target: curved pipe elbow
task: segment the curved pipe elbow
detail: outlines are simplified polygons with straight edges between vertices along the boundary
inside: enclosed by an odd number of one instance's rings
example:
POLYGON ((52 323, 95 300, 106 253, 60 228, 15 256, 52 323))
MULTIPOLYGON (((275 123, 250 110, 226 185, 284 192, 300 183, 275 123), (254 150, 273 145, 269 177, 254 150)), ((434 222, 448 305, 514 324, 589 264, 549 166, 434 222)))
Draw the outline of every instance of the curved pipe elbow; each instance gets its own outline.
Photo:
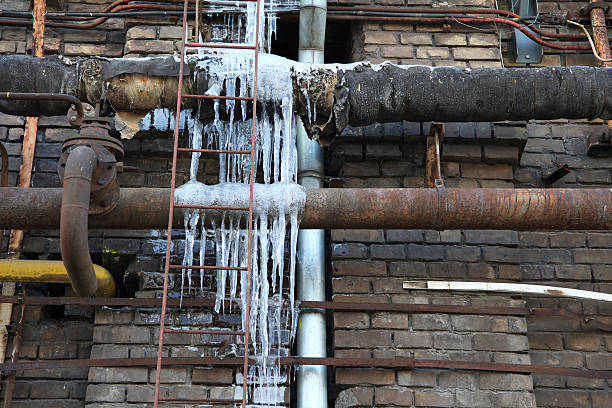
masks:
POLYGON ((62 198, 60 226, 60 241, 62 259, 72 286, 78 296, 92 296, 98 291, 98 283, 92 261, 89 253, 88 240, 88 215, 90 198, 92 174, 97 164, 97 155, 90 146, 77 146, 70 153, 66 162, 62 198))

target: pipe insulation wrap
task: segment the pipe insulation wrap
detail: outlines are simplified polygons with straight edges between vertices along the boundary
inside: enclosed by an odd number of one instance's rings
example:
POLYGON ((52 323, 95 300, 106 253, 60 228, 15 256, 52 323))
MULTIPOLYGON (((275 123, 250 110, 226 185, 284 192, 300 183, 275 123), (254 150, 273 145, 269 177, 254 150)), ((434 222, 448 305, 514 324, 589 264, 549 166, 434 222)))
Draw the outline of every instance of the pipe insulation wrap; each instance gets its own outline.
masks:
MULTIPOLYGON (((325 87, 319 93, 341 95, 337 98, 320 98, 317 102, 318 121, 326 121, 333 114, 332 126, 324 132, 328 134, 340 131, 347 125, 355 126, 404 120, 449 122, 591 118, 612 119, 612 68, 570 67, 467 69, 451 67, 401 66, 391 64, 371 65, 367 63, 322 65, 322 38, 307 40, 301 49, 305 64, 274 56, 262 59, 261 64, 267 71, 281 65, 294 67, 300 81, 294 81, 296 109, 301 112, 307 111, 300 87, 310 83, 318 88, 325 87), (275 66, 265 68, 265 63, 275 66)), ((0 92, 42 92, 65 93, 77 96, 85 102, 94 103, 107 92, 104 88, 109 82, 114 84, 116 94, 112 105, 115 110, 152 109, 160 107, 174 108, 175 95, 169 94, 174 85, 178 63, 171 58, 107 59, 90 59, 72 60, 62 57, 35 58, 27 56, 7 55, 0 57, 0 92), (122 86, 129 90, 132 78, 140 78, 137 85, 139 92, 122 92, 122 86), (159 82, 171 81, 160 96, 159 82), (158 78, 148 82, 142 78, 158 78)), ((68 104, 41 102, 24 102, 2 101, 0 111, 8 114, 31 115, 57 115, 67 112, 68 104)), ((208 88, 207 71, 201 70, 194 81, 187 81, 184 91, 204 94, 208 88)), ((319 13, 322 9, 316 5, 305 9, 306 14, 319 13)), ((208 101, 202 107, 212 111, 212 103, 208 101)), ((188 79, 194 76, 187 68, 188 79)))

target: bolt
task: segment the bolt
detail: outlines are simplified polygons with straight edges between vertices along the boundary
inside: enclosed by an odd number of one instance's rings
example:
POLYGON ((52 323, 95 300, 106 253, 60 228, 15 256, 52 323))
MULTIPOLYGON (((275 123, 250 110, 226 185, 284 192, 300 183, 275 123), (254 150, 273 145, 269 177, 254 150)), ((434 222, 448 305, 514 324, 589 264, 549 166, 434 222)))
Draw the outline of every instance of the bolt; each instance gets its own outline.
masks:
POLYGON ((77 117, 73 115, 73 116, 70 117, 70 121, 72 122, 76 121, 77 117))
POLYGON ((530 59, 530 55, 526 55, 525 57, 526 59, 530 59))

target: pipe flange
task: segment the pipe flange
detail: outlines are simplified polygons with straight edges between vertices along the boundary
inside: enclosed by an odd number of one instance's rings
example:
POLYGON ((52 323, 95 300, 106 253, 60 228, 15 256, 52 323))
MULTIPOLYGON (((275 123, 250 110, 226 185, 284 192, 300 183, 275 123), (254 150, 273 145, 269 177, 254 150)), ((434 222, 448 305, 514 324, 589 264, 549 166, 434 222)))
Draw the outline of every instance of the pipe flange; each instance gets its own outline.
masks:
MULTIPOLYGON (((89 147, 93 149, 96 154, 97 164, 92 173, 89 209, 89 214, 94 215, 101 215, 109 212, 115 208, 119 200, 119 185, 117 179, 117 160, 114 155, 104 146, 92 143, 89 147)), ((75 144, 66 148, 59 159, 58 166, 58 172, 61 180, 64 179, 65 164, 71 151, 78 146, 83 144, 75 144)))

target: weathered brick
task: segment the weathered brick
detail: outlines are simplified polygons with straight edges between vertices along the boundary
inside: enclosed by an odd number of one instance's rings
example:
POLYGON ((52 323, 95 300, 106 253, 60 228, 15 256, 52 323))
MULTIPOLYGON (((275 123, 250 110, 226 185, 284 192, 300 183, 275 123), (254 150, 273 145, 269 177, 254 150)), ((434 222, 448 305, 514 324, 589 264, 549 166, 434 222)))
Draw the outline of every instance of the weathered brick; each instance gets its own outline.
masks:
POLYGON ((582 392, 575 390, 557 390, 535 389, 535 395, 538 405, 538 406, 547 407, 569 408, 584 407, 588 406, 589 398, 589 392, 582 392))
POLYGON ((465 144, 444 144, 442 150, 442 159, 445 161, 468 162, 479 162, 481 159, 481 145, 465 144))
POLYGON ((533 388, 532 379, 530 375, 503 373, 482 373, 480 376, 480 389, 496 390, 509 391, 530 390, 533 388))
POLYGON ((345 408, 361 406, 370 406, 372 403, 374 391, 374 388, 368 387, 354 387, 341 391, 336 398, 335 404, 335 408, 345 408))
POLYGON ((386 230, 387 242, 421 242, 423 239, 423 230, 386 230))
POLYGON ((444 247, 440 246, 430 246, 422 245, 410 244, 406 246, 407 252, 407 258, 411 260, 423 260, 427 261, 436 260, 442 260, 444 256, 444 247))
POLYGON ((367 313, 359 312, 334 312, 334 327, 337 328, 360 329, 367 329, 370 325, 370 318, 367 313))
POLYGON ((145 328, 133 326, 98 326, 94 328, 94 342, 99 343, 127 343, 131 344, 136 343, 149 343, 151 339, 149 330, 145 328))
POLYGON ((156 39, 156 28, 153 26, 135 26, 128 29, 126 33, 126 40, 143 39, 156 39))
POLYGON ((143 383, 148 381, 148 371, 146 367, 126 367, 122 368, 106 367, 92 367, 89 371, 88 381, 92 383, 143 383))
POLYGON ((550 243, 551 247, 565 247, 569 248, 578 247, 585 247, 585 235, 582 233, 558 232, 550 235, 550 243))
POLYGON ((484 145, 484 161, 488 163, 510 163, 514 164, 518 163, 519 155, 519 148, 514 146, 487 145, 484 145))
POLYGON ((591 273, 590 266, 586 265, 555 265, 555 274, 558 279, 565 280, 591 280, 591 273))
POLYGON ((408 315, 404 314, 394 313, 375 313, 372 318, 372 328, 393 329, 397 329, 408 328, 408 315))
POLYGON ((394 342, 396 347, 403 348, 428 348, 432 347, 433 343, 433 338, 432 334, 425 332, 400 331, 394 334, 394 342))
POLYGON ((413 401, 413 393, 411 389, 400 387, 377 387, 375 396, 375 400, 376 404, 386 405, 403 406, 410 406, 413 401))
POLYGON ((453 48, 453 55, 456 60, 499 60, 499 50, 495 48, 487 48, 467 47, 465 48, 453 48))
POLYGON ((433 42, 431 34, 426 33, 422 33, 402 32, 400 35, 401 44, 420 45, 432 45, 433 42))
POLYGON ((341 384, 345 385, 358 384, 389 385, 393 385, 395 381, 395 373, 393 370, 371 369, 340 368, 336 370, 336 384, 341 384))
POLYGON ((440 372, 438 380, 438 386, 443 389, 465 389, 474 390, 478 389, 478 376, 472 373, 458 372, 440 372))
POLYGON ((415 387, 432 387, 436 386, 436 379, 437 375, 435 372, 417 371, 398 371, 397 375, 398 379, 398 384, 401 385, 415 387))
POLYGON ((397 260, 406 258, 405 245, 396 244, 394 245, 370 245, 370 254, 373 259, 397 260))
POLYGON ((415 392, 414 396, 415 402, 415 406, 420 407, 454 407, 455 405, 454 394, 450 391, 423 391, 419 390, 415 392))
POLYGON ((586 357, 586 364, 587 368, 594 370, 612 370, 612 354, 609 353, 605 354, 588 354, 586 357))
POLYGON ((469 335, 463 335, 452 333, 440 333, 434 335, 434 343, 433 347, 437 349, 446 350, 472 350, 472 337, 469 335))
POLYGON ((125 401, 126 393, 126 387, 118 385, 94 384, 90 384, 87 388, 85 400, 88 402, 121 402, 125 401))
POLYGON ((482 179, 494 179, 513 180, 513 169, 511 165, 494 165, 470 163, 463 163, 460 165, 461 169, 461 173, 463 177, 482 179))
POLYGON ((365 149, 366 158, 369 160, 380 160, 397 159, 401 157, 401 152, 397 143, 377 143, 375 144, 366 144, 365 149))
POLYGON ((488 333, 476 333, 473 338, 473 345, 475 350, 509 351, 521 351, 528 350, 527 336, 506 334, 488 333))
MULTIPOLYGON (((396 46, 382 46, 380 49, 381 56, 384 58, 414 58, 414 50, 412 46, 406 45, 398 45, 396 46)), ((417 52, 421 48, 417 48, 417 52)))
POLYGON ((336 330, 334 334, 334 343, 335 347, 346 347, 367 348, 388 347, 392 345, 391 332, 382 330, 358 330, 352 331, 336 330))
POLYGON ((397 44, 397 39, 395 34, 390 32, 378 31, 366 31, 364 39, 365 44, 397 44))
POLYGON ((412 314, 412 328, 415 330, 449 330, 451 326, 450 319, 448 315, 442 314, 435 314, 412 314))
POLYGON ((351 275, 356 276, 386 276, 387 272, 386 263, 382 261, 333 261, 332 264, 334 275, 339 276, 351 275))
POLYGON ((438 45, 449 46, 463 46, 467 45, 466 35, 462 33, 434 33, 434 39, 438 45))
POLYGON ((348 243, 344 243, 340 244, 334 244, 332 247, 332 257, 337 258, 366 258, 367 252, 367 248, 364 244, 348 243))
POLYGON ((88 44, 66 43, 64 46, 64 55, 69 56, 96 55, 100 56, 115 57, 119 57, 123 55, 123 46, 120 44, 88 44))
POLYGON ((173 39, 180 40, 182 37, 182 27, 178 26, 162 26, 160 27, 159 28, 159 38, 162 39, 173 39))
POLYGON ((498 46, 499 42, 499 38, 497 34, 472 33, 469 33, 467 36, 468 44, 471 46, 498 46))
POLYGON ((571 334, 569 333, 564 336, 565 346, 567 349, 581 351, 599 351, 601 347, 602 340, 602 336, 597 334, 582 333, 576 334, 571 334))
POLYGON ((460 246, 447 246, 445 249, 446 259, 453 261, 476 262, 480 260, 480 247, 460 246))
POLYGON ((485 261, 499 262, 504 263, 520 263, 520 250, 517 248, 491 247, 484 247, 483 250, 483 257, 485 261))
POLYGON ((528 333, 528 337, 530 349, 553 350, 563 350, 563 339, 561 335, 553 333, 528 333))
POLYGON ((525 148, 525 151, 529 152, 538 153, 565 153, 565 148, 562 140, 556 139, 546 139, 528 138, 525 148))
POLYGON ((588 233, 587 236, 588 246, 592 248, 612 248, 612 234, 606 233, 588 233))
POLYGON ((232 384, 234 379, 233 370, 230 368, 226 368, 219 367, 215 368, 194 368, 192 375, 192 382, 198 384, 200 383, 205 384, 232 384))
POLYGON ((573 249, 574 257, 574 261, 577 263, 583 263, 587 264, 592 263, 598 264, 599 263, 608 264, 612 264, 612 252, 608 250, 602 249, 573 249))
POLYGON ((489 331, 491 328, 491 319, 489 316, 467 315, 452 315, 451 318, 452 323, 452 327, 457 331, 489 331))
POLYGON ((174 41, 154 40, 128 40, 125 44, 125 53, 161 54, 172 54, 174 51, 174 41))
POLYGON ((30 399, 43 399, 47 398, 51 399, 68 398, 70 391, 70 383, 65 381, 35 381, 31 383, 30 399))
POLYGON ((449 48, 441 47, 434 47, 422 46, 417 48, 416 55, 418 59, 450 59, 450 52, 449 48))
POLYGON ((380 167, 378 161, 366 161, 357 163, 353 162, 348 162, 343 164, 339 174, 339 176, 352 177, 375 177, 380 175, 380 167))
POLYGON ((332 281, 332 287, 334 293, 370 293, 371 289, 371 280, 368 278, 361 278, 351 276, 347 277, 333 278, 332 281))

